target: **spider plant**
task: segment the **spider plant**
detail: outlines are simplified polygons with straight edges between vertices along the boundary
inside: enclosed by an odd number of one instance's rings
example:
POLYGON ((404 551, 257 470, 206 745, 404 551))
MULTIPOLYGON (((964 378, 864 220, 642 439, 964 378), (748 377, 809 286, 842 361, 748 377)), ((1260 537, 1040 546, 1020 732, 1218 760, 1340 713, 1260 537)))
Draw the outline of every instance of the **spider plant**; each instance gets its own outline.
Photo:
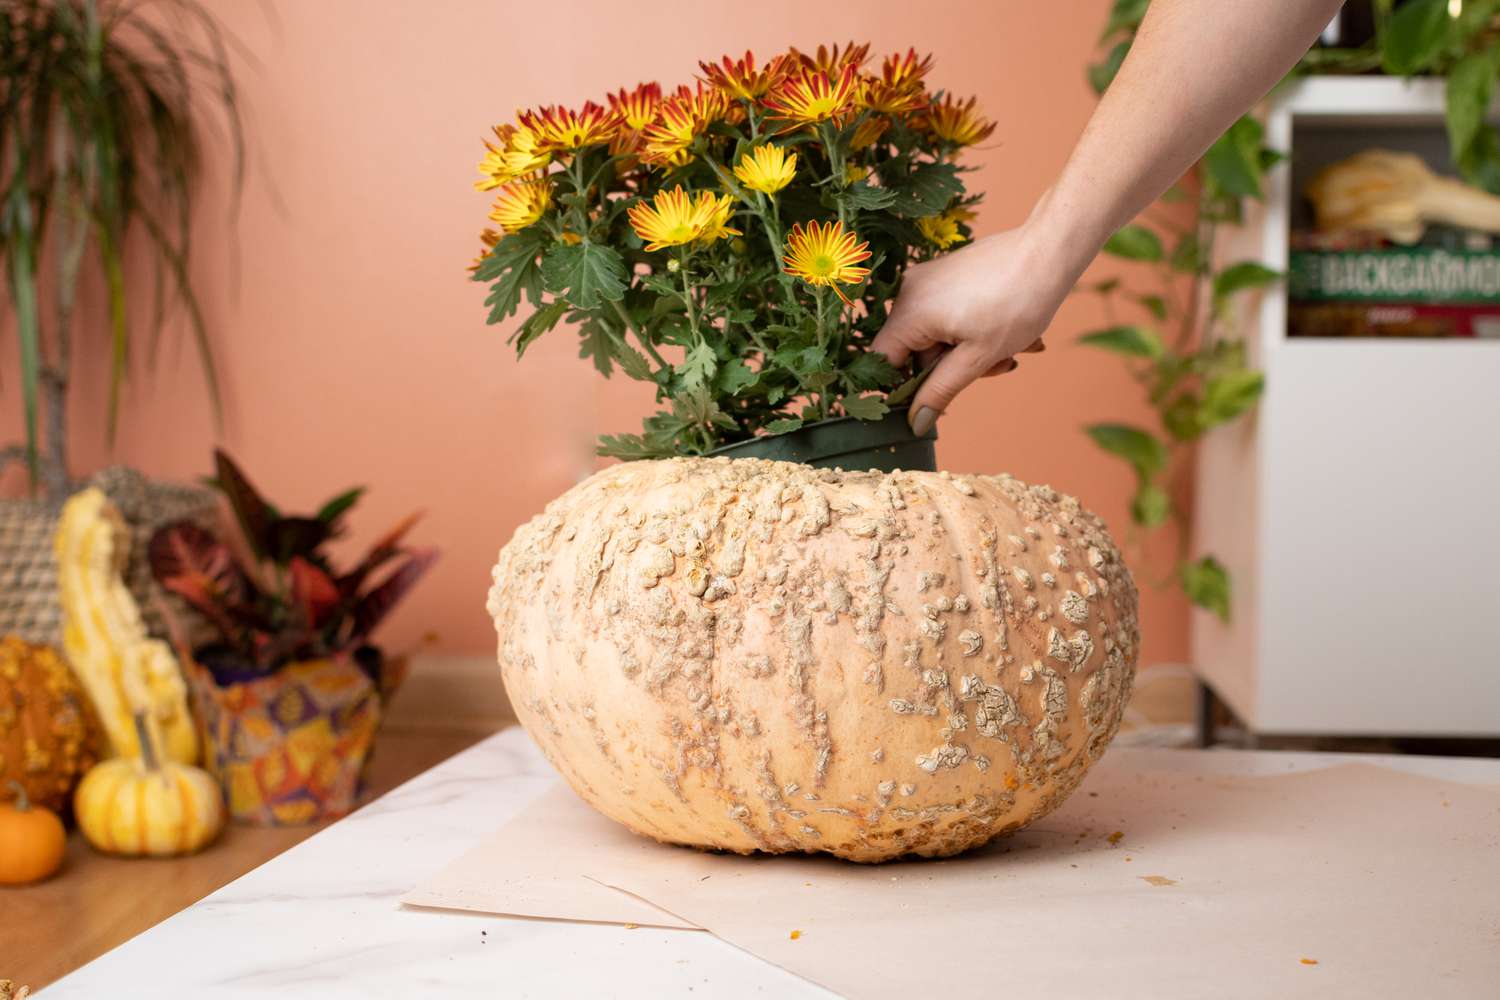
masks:
POLYGON ((202 312, 190 280, 191 208, 201 174, 204 122, 218 120, 232 156, 232 191, 237 201, 243 178, 243 126, 229 58, 231 38, 199 0, 0 0, 0 260, 13 304, 26 441, 0 451, 0 464, 25 458, 33 483, 55 499, 68 491, 66 403, 71 365, 77 350, 107 350, 110 358, 106 435, 114 443, 121 387, 137 340, 127 310, 126 245, 143 248, 129 263, 151 273, 154 291, 147 359, 154 359, 171 304, 184 307, 217 418, 220 408, 219 388, 202 312), (84 267, 96 267, 104 279, 106 322, 74 332, 74 308, 84 267))

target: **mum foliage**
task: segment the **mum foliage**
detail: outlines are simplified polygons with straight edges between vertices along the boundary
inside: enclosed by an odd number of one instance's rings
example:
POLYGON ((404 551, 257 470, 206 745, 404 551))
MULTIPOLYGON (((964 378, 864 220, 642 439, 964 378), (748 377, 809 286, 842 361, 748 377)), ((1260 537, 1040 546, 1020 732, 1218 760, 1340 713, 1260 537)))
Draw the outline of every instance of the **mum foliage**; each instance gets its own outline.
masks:
POLYGON ((526 308, 513 338, 518 354, 566 319, 581 335, 581 351, 606 378, 615 371, 654 384, 661 410, 645 420, 643 433, 603 437, 599 453, 628 459, 704 453, 717 446, 835 416, 880 419, 916 385, 869 348, 909 265, 967 242, 976 195, 966 193, 957 157, 994 130, 975 105, 927 88, 932 61, 912 51, 870 64, 868 44, 792 51, 760 64, 753 55, 701 64, 699 81, 670 92, 651 82, 574 110, 551 106, 519 113, 487 142, 477 187, 495 197, 473 278, 490 285, 489 322, 498 323, 526 308))

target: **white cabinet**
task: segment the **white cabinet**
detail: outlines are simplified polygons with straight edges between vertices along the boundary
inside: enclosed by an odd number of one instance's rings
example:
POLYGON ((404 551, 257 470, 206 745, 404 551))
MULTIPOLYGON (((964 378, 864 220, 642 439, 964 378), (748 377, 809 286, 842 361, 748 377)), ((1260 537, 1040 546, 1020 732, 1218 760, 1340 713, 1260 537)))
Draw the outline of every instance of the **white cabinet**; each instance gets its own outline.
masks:
MULTIPOLYGON (((1500 736, 1500 340, 1288 339, 1284 288, 1264 293, 1246 328, 1251 357, 1267 374, 1266 392, 1255 415, 1207 436, 1197 467, 1196 551, 1215 553, 1233 574, 1233 621, 1227 625, 1197 610, 1192 621, 1193 660, 1201 677, 1256 734, 1500 736)), ((1420 151, 1447 174, 1442 81, 1405 82, 1386 78, 1312 78, 1287 88, 1272 101, 1267 122, 1267 144, 1290 154, 1291 162, 1271 172, 1266 197, 1228 251, 1236 259, 1252 257, 1285 271, 1292 218, 1300 210, 1300 185, 1311 170, 1363 147, 1399 144, 1420 151)))

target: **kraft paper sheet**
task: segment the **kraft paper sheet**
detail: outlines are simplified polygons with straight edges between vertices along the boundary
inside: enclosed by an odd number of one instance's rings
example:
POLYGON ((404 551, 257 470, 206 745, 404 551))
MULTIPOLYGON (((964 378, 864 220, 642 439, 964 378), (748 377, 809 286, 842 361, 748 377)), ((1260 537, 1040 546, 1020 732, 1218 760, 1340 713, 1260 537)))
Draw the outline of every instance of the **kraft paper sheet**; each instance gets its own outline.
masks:
POLYGON ((861 866, 818 858, 725 856, 667 847, 636 837, 591 810, 562 785, 552 790, 405 902, 496 913, 706 929, 730 943, 839 993, 864 998, 991 994, 1044 990, 1048 996, 1248 996, 1410 995, 1426 997, 1494 995, 1500 980, 1500 797, 1487 790, 1358 764, 1265 778, 1235 778, 1111 767, 1106 760, 1056 814, 983 850, 953 859, 861 866))

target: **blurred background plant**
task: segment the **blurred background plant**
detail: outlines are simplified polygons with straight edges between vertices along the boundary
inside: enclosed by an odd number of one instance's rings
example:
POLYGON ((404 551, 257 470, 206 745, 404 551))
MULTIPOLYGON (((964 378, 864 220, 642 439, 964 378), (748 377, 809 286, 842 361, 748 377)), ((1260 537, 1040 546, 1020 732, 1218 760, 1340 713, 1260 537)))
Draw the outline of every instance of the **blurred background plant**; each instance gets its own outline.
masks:
POLYGON ((218 384, 204 319, 190 279, 192 203, 199 181, 205 123, 216 120, 233 155, 232 187, 236 198, 241 187, 244 149, 240 109, 229 57, 232 41, 206 7, 192 0, 0 0, 0 254, 14 314, 27 440, 0 451, 0 463, 25 459, 33 482, 55 501, 70 490, 65 406, 75 351, 107 350, 110 358, 106 435, 113 441, 121 391, 137 337, 126 301, 126 246, 137 247, 153 273, 154 299, 146 357, 154 360, 172 303, 183 306, 217 415, 220 408, 218 384), (85 265, 97 267, 103 278, 108 322, 75 335, 74 309, 85 265))
MULTIPOLYGON (((1079 288, 1102 296, 1111 325, 1083 336, 1080 342, 1119 354, 1144 392, 1160 424, 1155 430, 1117 423, 1091 425, 1086 431, 1100 447, 1130 464, 1138 480, 1130 511, 1133 524, 1143 532, 1175 526, 1177 545, 1172 576, 1193 603, 1229 621, 1232 585, 1228 572, 1212 553, 1190 554, 1188 515, 1173 499, 1185 493, 1191 444, 1204 434, 1252 410, 1264 390, 1264 375, 1246 365, 1245 342, 1235 325, 1231 301, 1237 294, 1278 282, 1283 275, 1254 260, 1221 262, 1215 251, 1222 228, 1243 222, 1246 199, 1261 199, 1265 174, 1284 158, 1264 143, 1262 126, 1252 114, 1239 118, 1183 179, 1139 219, 1118 231, 1103 248, 1106 254, 1147 266, 1124 279, 1112 278, 1079 288)), ((1287 78, 1311 74, 1446 75, 1446 122, 1453 165, 1471 183, 1500 193, 1500 139, 1485 117, 1500 64, 1500 0, 1370 0, 1346 4, 1335 31, 1310 51, 1287 78)), ((1099 40, 1105 54, 1087 70, 1091 86, 1102 95, 1119 71, 1149 5, 1149 0, 1116 0, 1099 40)))

